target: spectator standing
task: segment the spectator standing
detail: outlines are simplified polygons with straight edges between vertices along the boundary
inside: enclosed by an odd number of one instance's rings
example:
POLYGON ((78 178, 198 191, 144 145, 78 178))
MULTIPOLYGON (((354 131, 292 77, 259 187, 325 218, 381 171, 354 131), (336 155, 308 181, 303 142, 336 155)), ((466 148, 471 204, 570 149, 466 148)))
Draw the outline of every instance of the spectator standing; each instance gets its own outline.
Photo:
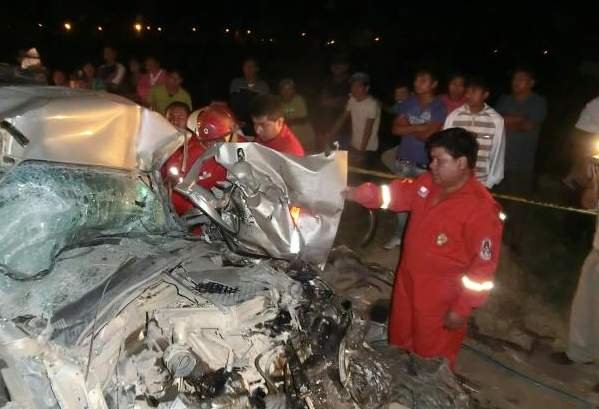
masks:
POLYGON ((465 90, 465 76, 460 73, 454 73, 449 78, 447 94, 441 95, 441 100, 445 108, 447 116, 456 109, 462 106, 466 101, 465 90))
POLYGON ((145 68, 146 72, 140 76, 136 89, 141 102, 145 105, 150 105, 149 96, 152 87, 166 84, 167 73, 166 70, 162 69, 160 62, 157 58, 151 56, 145 59, 145 68))
POLYGON ((104 90, 105 86, 104 82, 96 76, 96 67, 90 62, 88 62, 83 65, 82 70, 82 75, 81 84, 82 88, 93 90, 104 90))
MULTIPOLYGON (((319 102, 318 134, 323 134, 331 130, 334 125, 336 120, 343 114, 346 107, 350 92, 350 76, 349 72, 350 64, 345 56, 339 55, 332 60, 330 67, 330 75, 326 80, 322 87, 322 91, 319 102)), ((319 137, 317 149, 320 150, 325 149, 326 142, 319 137)))
POLYGON ((472 132, 476 137, 479 146, 476 163, 475 173, 476 178, 489 189, 502 181, 504 170, 505 138, 504 119, 492 108, 486 104, 490 91, 486 82, 478 78, 473 78, 468 81, 466 92, 466 103, 452 112, 446 119, 444 129, 459 127, 472 132))
POLYGON ((296 93, 295 82, 291 79, 282 79, 279 85, 279 90, 282 101, 282 106, 286 122, 293 132, 298 138, 306 151, 312 151, 314 147, 315 135, 308 113, 307 107, 304 97, 296 93))
POLYGON ((68 87, 69 85, 67 79, 67 77, 64 71, 57 69, 53 71, 52 76, 52 85, 59 86, 68 87))
POLYGON ((337 121, 327 139, 331 141, 335 138, 346 122, 350 121, 351 127, 351 132, 350 147, 359 155, 364 155, 367 163, 372 159, 371 153, 378 151, 379 141, 378 134, 380 125, 381 113, 380 103, 369 94, 370 86, 370 79, 368 75, 364 73, 355 73, 350 77, 351 89, 351 95, 347 103, 346 110, 337 121))
MULTIPOLYGON (((497 111, 504 117, 506 130, 506 143, 504 179, 498 188, 503 192, 528 197, 534 191, 535 179, 535 158, 541 126, 546 116, 546 100, 534 92, 535 78, 533 71, 527 68, 517 68, 513 74, 510 95, 504 95, 498 100, 497 111)), ((524 236, 527 215, 525 209, 512 203, 508 203, 505 208, 509 218, 507 225, 507 242, 515 254, 519 254, 524 236)))
MULTIPOLYGON (((445 120, 445 110, 441 101, 435 95, 439 80, 431 69, 421 69, 416 74, 414 81, 414 95, 409 98, 401 105, 400 112, 392 125, 392 134, 401 137, 400 147, 394 151, 384 152, 382 159, 383 163, 402 178, 414 178, 427 171, 429 159, 425 144, 430 136, 441 129, 445 120)), ((397 228, 395 234, 384 247, 389 250, 400 246, 408 214, 400 211, 397 215, 397 228)))
POLYGON ((164 115, 168 106, 174 102, 181 102, 186 104, 191 111, 192 107, 191 95, 181 86, 183 82, 183 77, 178 70, 172 70, 168 72, 166 81, 164 85, 158 85, 152 88, 150 92, 150 104, 153 109, 164 115))
POLYGON ((242 122, 242 128, 244 132, 251 133, 251 121, 250 108, 252 101, 256 96, 270 94, 270 89, 268 84, 259 77, 260 67, 256 59, 252 58, 248 58, 243 61, 242 68, 243 76, 233 79, 230 85, 230 105, 237 118, 242 122))
POLYGON ((511 87, 512 91, 510 95, 502 95, 497 104, 497 111, 504 117, 506 130, 505 175, 502 189, 512 193, 526 195, 532 192, 534 184, 534 178, 535 158, 541 126, 546 116, 546 100, 534 92, 535 78, 534 72, 527 68, 519 68, 514 71, 511 87))
POLYGON ((103 54, 105 63, 100 66, 98 70, 98 75, 104 82, 108 91, 118 93, 123 91, 123 89, 126 73, 125 67, 121 63, 117 62, 117 52, 115 48, 111 46, 108 46, 104 48, 103 54))

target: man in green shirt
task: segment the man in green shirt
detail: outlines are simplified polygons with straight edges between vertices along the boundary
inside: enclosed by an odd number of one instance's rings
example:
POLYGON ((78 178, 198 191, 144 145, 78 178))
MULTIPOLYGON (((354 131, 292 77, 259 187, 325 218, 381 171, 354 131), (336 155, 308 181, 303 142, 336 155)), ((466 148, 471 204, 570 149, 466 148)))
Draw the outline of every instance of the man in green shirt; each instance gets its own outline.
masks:
POLYGON ((178 70, 172 70, 168 72, 166 81, 164 85, 159 85, 152 87, 149 98, 152 109, 164 115, 168 106, 174 102, 181 102, 186 104, 191 111, 192 107, 192 103, 190 95, 186 90, 181 87, 184 78, 178 70))

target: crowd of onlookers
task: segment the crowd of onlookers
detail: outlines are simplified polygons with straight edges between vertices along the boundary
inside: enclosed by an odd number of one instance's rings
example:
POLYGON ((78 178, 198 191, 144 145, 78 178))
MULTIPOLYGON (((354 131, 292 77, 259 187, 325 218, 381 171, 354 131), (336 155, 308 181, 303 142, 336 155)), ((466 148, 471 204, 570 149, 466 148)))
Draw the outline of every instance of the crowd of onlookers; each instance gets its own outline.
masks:
MULTIPOLYGON (((309 108, 306 99, 298 92, 294 79, 281 78, 276 92, 271 90, 268 83, 260 77, 260 67, 255 59, 249 58, 242 62, 242 75, 230 82, 228 103, 247 134, 253 134, 250 107, 255 96, 276 93, 279 97, 286 122, 301 142, 307 152, 321 151, 336 140, 351 151, 351 160, 366 165, 372 164, 379 158, 393 172, 406 177, 418 175, 426 169, 428 164, 425 142, 430 135, 443 128, 459 126, 475 133, 480 147, 476 170, 477 177, 489 188, 496 187, 514 193, 527 194, 533 186, 535 156, 540 129, 546 114, 546 100, 534 92, 535 74, 530 68, 518 68, 513 71, 511 93, 500 97, 493 108, 487 103, 491 90, 484 77, 454 73, 442 79, 430 68, 422 68, 415 73, 412 84, 401 82, 395 87, 393 104, 384 105, 371 95, 369 74, 361 72, 351 72, 349 60, 342 55, 331 61, 329 76, 322 87, 319 98, 309 108), (397 139, 397 146, 381 152, 380 135, 389 133, 397 139), (383 116, 393 118, 389 132, 381 128, 383 116), (440 90, 441 79, 447 83, 445 93, 440 90)), ((135 59, 129 60, 127 67, 119 61, 117 51, 112 47, 105 47, 103 54, 104 63, 96 67, 89 61, 70 74, 60 69, 52 70, 50 80, 53 85, 113 92, 127 97, 166 116, 180 124, 185 115, 192 111, 192 98, 183 85, 184 78, 180 70, 163 68, 157 58, 149 56, 142 62, 135 59)))
MULTIPOLYGON (((379 159, 393 172, 406 177, 418 175, 427 168, 428 160, 425 144, 429 136, 441 129, 459 126, 475 133, 480 147, 475 175, 489 188, 498 188, 512 193, 527 194, 533 186, 535 157, 540 129, 546 115, 546 100, 534 92, 535 74, 530 68, 518 68, 513 71, 511 93, 500 97, 493 108, 487 102, 492 89, 479 72, 474 76, 457 73, 441 78, 430 68, 420 68, 415 74, 412 83, 401 82, 396 85, 392 104, 383 104, 371 95, 369 74, 361 72, 352 72, 347 58, 341 54, 332 60, 329 75, 322 86, 319 98, 309 106, 306 100, 298 91, 294 79, 284 78, 279 81, 277 90, 273 91, 265 80, 260 77, 260 66, 255 59, 249 58, 242 62, 241 76, 231 81, 227 103, 248 135, 254 133, 250 113, 251 101, 258 95, 278 94, 286 122, 308 152, 322 151, 335 140, 351 151, 351 161, 369 166, 379 159), (390 135, 397 138, 392 149, 382 150, 381 135, 390 135), (391 119, 390 130, 380 128, 391 119), (446 84, 445 90, 439 89, 442 79, 446 84)), ((117 51, 112 47, 104 47, 103 64, 97 67, 89 61, 70 74, 60 69, 52 70, 50 80, 53 85, 113 92, 127 97, 166 116, 180 125, 193 108, 191 95, 183 86, 184 77, 179 70, 163 68, 157 57, 149 56, 142 62, 131 58, 126 66, 118 60, 117 51)))

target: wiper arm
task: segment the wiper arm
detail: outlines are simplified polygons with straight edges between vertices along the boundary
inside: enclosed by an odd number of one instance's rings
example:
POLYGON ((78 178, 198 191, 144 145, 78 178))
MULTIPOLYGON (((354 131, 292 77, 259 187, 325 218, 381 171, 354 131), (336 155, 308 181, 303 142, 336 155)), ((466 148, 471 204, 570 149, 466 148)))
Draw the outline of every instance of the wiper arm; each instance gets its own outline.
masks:
POLYGON ((4 120, 0 122, 0 128, 6 131, 12 136, 13 136, 18 143, 23 147, 27 146, 30 142, 28 138, 21 132, 6 120, 4 120))

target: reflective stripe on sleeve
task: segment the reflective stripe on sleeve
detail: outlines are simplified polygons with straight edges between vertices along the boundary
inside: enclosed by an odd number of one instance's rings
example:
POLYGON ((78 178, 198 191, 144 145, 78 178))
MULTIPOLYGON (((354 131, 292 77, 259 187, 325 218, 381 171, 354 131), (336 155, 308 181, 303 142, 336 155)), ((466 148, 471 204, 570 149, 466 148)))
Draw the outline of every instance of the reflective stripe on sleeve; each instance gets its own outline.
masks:
POLYGON ((464 288, 477 292, 489 291, 494 288, 494 283, 491 281, 477 282, 472 280, 468 277, 464 275, 462 278, 462 283, 464 287, 464 288))
POLYGON ((382 185, 381 187, 382 203, 380 207, 382 209, 388 209, 389 206, 391 202, 391 194, 390 187, 387 185, 382 185))

